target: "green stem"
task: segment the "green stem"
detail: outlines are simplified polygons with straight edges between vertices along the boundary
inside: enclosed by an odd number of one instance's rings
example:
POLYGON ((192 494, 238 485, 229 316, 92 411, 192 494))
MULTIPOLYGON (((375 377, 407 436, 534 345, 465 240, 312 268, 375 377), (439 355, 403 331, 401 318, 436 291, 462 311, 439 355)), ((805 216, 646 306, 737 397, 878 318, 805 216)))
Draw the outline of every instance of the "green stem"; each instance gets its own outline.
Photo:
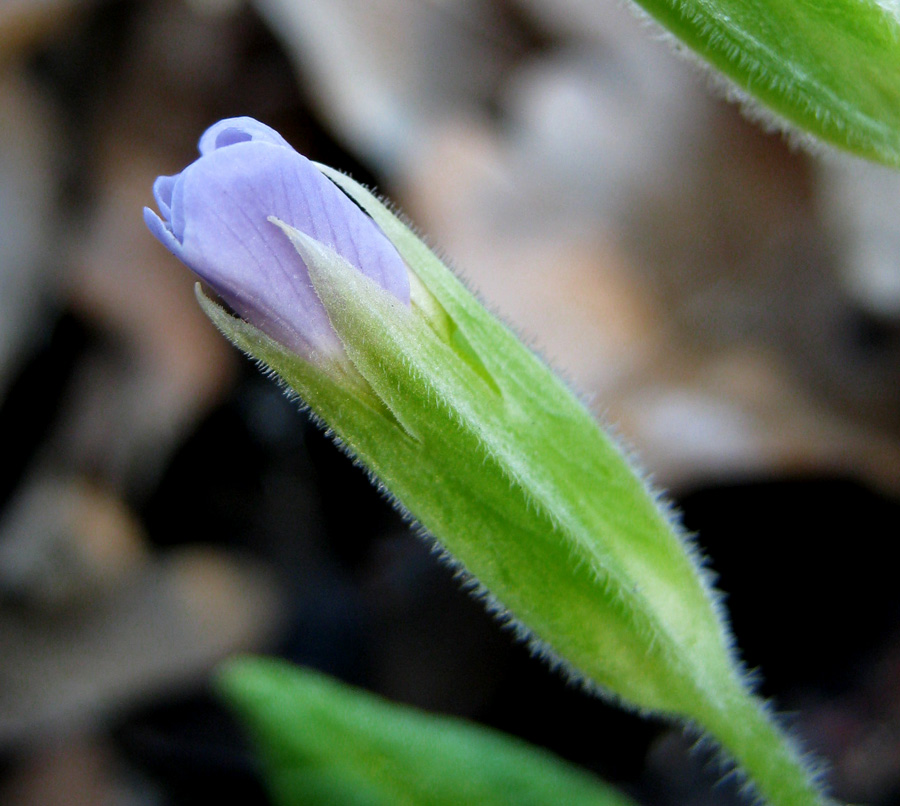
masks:
POLYGON ((703 724, 733 758, 765 802, 774 806, 836 806, 836 802, 824 796, 814 781, 809 769, 794 744, 779 727, 761 700, 745 691, 738 691, 717 709, 711 707, 703 716, 703 724))

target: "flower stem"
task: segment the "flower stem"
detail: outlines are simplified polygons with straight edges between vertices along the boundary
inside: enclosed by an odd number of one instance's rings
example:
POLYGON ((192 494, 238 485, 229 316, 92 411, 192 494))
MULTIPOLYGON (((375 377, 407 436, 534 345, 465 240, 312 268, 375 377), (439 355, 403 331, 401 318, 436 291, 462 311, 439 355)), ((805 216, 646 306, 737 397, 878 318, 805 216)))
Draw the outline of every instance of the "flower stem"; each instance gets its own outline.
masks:
POLYGON ((764 802, 777 806, 836 806, 836 802, 825 796, 799 750, 778 725, 771 712, 759 698, 744 690, 738 691, 718 708, 710 708, 703 715, 702 723, 735 760, 748 782, 764 802))

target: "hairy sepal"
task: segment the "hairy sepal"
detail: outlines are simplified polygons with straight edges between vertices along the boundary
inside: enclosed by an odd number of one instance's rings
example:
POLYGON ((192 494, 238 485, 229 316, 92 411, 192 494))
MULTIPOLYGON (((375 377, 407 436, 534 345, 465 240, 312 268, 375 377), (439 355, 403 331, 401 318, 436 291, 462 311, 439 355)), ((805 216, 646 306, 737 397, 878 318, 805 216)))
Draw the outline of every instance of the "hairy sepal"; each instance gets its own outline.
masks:
MULTIPOLYGON (((697 688, 737 685, 727 647, 730 643, 705 580, 690 550, 619 449, 567 387, 501 323, 487 311, 421 241, 369 193, 342 175, 325 171, 371 214, 439 305, 466 347, 463 352, 430 324, 433 318, 398 308, 350 267, 320 263, 310 269, 312 280, 354 364, 391 409, 407 409, 421 435, 433 427, 438 413, 446 426, 432 437, 436 480, 455 470, 465 510, 474 506, 477 491, 492 489, 494 522, 455 536, 401 494, 381 472, 375 471, 436 538, 516 616, 583 674, 641 707, 684 713, 697 688), (502 561, 473 562, 503 535, 502 561), (416 395, 425 404, 413 412, 416 395)), ((436 499, 441 497, 440 483, 433 483, 436 499)))

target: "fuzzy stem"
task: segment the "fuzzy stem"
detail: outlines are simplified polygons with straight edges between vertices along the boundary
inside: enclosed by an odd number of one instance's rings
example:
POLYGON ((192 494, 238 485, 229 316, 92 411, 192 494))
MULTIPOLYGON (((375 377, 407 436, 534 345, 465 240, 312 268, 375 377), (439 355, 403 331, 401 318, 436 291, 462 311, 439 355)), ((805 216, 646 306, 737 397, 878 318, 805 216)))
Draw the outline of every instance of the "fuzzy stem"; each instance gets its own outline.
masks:
POLYGON ((703 725, 735 760, 749 784, 765 803, 775 806, 836 806, 836 802, 823 795, 810 770, 794 744, 778 725, 770 712, 760 699, 746 692, 739 692, 717 709, 710 708, 703 716, 703 725))

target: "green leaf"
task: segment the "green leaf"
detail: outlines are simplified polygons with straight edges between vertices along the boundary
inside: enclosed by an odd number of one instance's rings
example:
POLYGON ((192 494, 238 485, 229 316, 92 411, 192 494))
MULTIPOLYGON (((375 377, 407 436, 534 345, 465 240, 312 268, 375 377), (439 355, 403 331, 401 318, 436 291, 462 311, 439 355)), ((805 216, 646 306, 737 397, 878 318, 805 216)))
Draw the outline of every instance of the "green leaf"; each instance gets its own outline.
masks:
POLYGON ((637 0, 650 15, 762 105, 795 126, 831 144, 873 160, 900 167, 900 24, 896 15, 871 0, 637 0))
POLYGON ((390 702, 308 670, 268 658, 234 659, 221 667, 217 676, 218 688, 249 728, 261 758, 269 787, 278 806, 459 806, 464 803, 485 806, 631 806, 631 801, 589 774, 540 749, 494 731, 453 718, 436 716, 390 702))

